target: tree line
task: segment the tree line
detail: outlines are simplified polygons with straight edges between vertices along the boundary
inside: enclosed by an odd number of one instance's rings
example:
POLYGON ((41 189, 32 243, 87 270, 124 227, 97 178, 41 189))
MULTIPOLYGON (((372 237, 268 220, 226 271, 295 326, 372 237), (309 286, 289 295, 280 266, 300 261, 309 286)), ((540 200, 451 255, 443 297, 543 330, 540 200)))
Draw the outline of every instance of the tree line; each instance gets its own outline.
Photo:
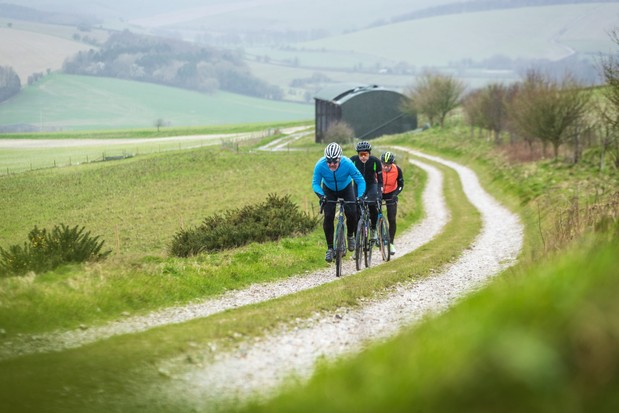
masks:
POLYGON ((141 35, 126 30, 111 35, 99 50, 82 51, 64 61, 63 73, 109 77, 154 83, 209 93, 220 90, 262 98, 277 100, 283 98, 283 91, 279 88, 253 76, 248 66, 244 61, 240 52, 219 49, 196 45, 180 40, 141 35))
MULTIPOLYGON (((570 158, 573 163, 579 163, 586 149, 595 154, 600 169, 607 167, 609 161, 615 168, 619 168, 619 60, 611 55, 600 60, 600 70, 605 83, 595 88, 585 86, 568 72, 560 80, 537 69, 529 69, 522 81, 509 85, 494 83, 465 93, 466 85, 452 76, 434 72, 425 72, 405 93, 407 97, 402 106, 403 111, 424 117, 428 124, 443 127, 449 116, 458 109, 474 135, 476 130, 481 136, 487 136, 497 144, 523 142, 532 152, 535 145, 541 144, 544 156, 550 148, 554 158, 559 159, 561 147, 569 148, 570 158)), ((619 46, 619 33, 615 30, 611 35, 613 42, 619 46)))

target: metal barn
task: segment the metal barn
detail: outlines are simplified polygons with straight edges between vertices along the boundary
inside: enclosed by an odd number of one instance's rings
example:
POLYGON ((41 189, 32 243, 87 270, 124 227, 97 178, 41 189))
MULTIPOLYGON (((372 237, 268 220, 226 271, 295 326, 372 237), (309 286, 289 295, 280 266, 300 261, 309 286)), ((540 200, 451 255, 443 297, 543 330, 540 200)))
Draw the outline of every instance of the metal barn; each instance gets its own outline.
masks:
POLYGON ((356 139, 367 140, 383 135, 406 132, 417 128, 417 119, 400 111, 401 101, 406 98, 403 94, 374 85, 345 85, 339 84, 334 86, 322 89, 315 97, 315 139, 317 143, 323 142, 324 134, 332 123, 339 121, 346 122, 354 131, 356 139))

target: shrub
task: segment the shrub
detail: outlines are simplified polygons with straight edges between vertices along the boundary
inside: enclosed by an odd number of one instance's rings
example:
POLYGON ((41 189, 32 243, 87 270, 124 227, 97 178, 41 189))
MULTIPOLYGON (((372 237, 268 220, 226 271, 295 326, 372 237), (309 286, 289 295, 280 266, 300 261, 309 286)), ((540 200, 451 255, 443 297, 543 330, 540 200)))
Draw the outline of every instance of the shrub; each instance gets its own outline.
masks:
POLYGON ((214 251, 237 247, 253 242, 261 242, 274 241, 283 237, 306 234, 315 228, 319 218, 312 218, 307 214, 299 211, 297 205, 292 202, 288 195, 281 197, 270 193, 264 203, 228 211, 205 218, 202 224, 196 228, 182 229, 175 235, 170 248, 170 254, 179 257, 187 257, 207 251, 214 251))
POLYGON ((84 233, 84 226, 80 229, 76 226, 71 228, 63 224, 55 226, 50 233, 45 229, 39 229, 36 225, 28 235, 28 242, 24 243, 23 247, 16 245, 11 246, 6 250, 0 247, 0 275, 22 275, 30 271, 40 273, 54 269, 63 264, 70 263, 77 263, 102 259, 106 257, 112 251, 101 252, 104 242, 99 240, 98 236, 92 237, 89 232, 84 233))
POLYGON ((323 141, 326 142, 335 142, 343 145, 351 143, 354 141, 355 134, 353 128, 347 123, 343 121, 337 121, 332 123, 325 132, 325 135, 323 141))

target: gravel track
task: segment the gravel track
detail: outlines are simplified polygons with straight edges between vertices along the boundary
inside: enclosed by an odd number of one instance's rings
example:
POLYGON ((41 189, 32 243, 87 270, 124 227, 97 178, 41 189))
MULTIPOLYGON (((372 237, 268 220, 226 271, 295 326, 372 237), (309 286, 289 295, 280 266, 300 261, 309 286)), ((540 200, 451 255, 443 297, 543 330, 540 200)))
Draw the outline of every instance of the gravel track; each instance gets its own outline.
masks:
MULTIPOLYGON (((204 317, 230 309, 275 298, 337 280, 334 276, 334 268, 331 266, 314 272, 296 276, 278 282, 256 284, 242 290, 228 292, 220 297, 193 303, 187 305, 168 308, 141 316, 128 316, 121 320, 115 321, 102 326, 89 328, 85 326, 74 330, 57 331, 34 335, 22 335, 0 344, 0 360, 28 354, 64 350, 78 347, 117 335, 135 333, 163 325, 186 322, 192 319, 204 317)), ((424 204, 432 205, 431 214, 412 230, 398 238, 399 253, 404 254, 426 243, 440 231, 447 221, 447 213, 442 197, 442 177, 437 169, 418 162, 429 174, 429 183, 424 195, 424 204)), ((353 261, 345 260, 343 267, 343 275, 357 272, 353 261)), ((376 258, 374 265, 380 264, 381 260, 376 258)))
MULTIPOLYGON (((246 289, 228 292, 220 297, 206 300, 182 306, 168 308, 141 316, 128 317, 99 327, 84 328, 33 335, 23 335, 0 343, 0 360, 11 358, 16 356, 42 352, 59 351, 78 347, 117 335, 135 333, 168 324, 179 323, 207 316, 230 309, 275 298, 337 280, 334 276, 334 268, 331 266, 317 271, 292 277, 278 282, 255 284, 246 289)), ((447 220, 447 213, 442 198, 442 177, 437 169, 420 163, 419 165, 429 172, 429 185, 424 194, 424 204, 433 205, 431 214, 413 230, 398 238, 398 248, 402 255, 427 242, 438 233, 447 220)), ((357 272, 353 260, 345 260, 342 273, 347 274, 357 272)), ((381 263, 381 259, 375 259, 374 265, 381 263)))
MULTIPOLYGON (((182 399, 196 410, 205 411, 254 396, 268 398, 275 394, 288 379, 305 380, 312 374, 316 361, 321 358, 330 359, 352 354, 361 350, 369 343, 385 339, 426 316, 444 311, 461 297, 481 287, 490 278, 514 263, 522 245, 522 227, 519 218, 503 207, 483 190, 475 174, 469 169, 454 163, 400 147, 394 149, 444 164, 456 170, 462 182, 465 194, 481 214, 483 224, 481 232, 471 246, 453 263, 431 278, 399 285, 385 298, 364 303, 358 308, 341 310, 335 313, 318 315, 301 326, 284 328, 270 336, 248 343, 242 343, 233 351, 216 353, 213 362, 206 366, 180 367, 180 373, 170 373, 171 379, 163 388, 155 386, 148 393, 159 398, 182 399)), ((428 172, 430 178, 422 200, 428 216, 419 224, 406 233, 395 238, 399 253, 409 252, 432 239, 447 222, 448 216, 442 196, 442 177, 438 170, 422 162, 411 161, 428 172)), ((180 360, 168 360, 160 365, 161 372, 175 372, 184 362, 180 360)))
MULTIPOLYGON (((230 352, 215 353, 213 362, 206 366, 188 366, 185 360, 164 360, 159 367, 162 372, 176 371, 163 388, 154 387, 146 390, 145 397, 182 399, 197 409, 203 410, 251 395, 271 396, 291 376, 304 380, 312 374, 316 360, 322 357, 332 358, 355 353, 371 342, 385 339, 428 315, 443 311, 464 295, 481 287, 488 279, 514 263, 522 245, 522 226, 518 218, 486 193, 471 170, 458 164, 397 146, 396 150, 444 164, 456 170, 461 180, 465 194, 481 214, 483 225, 481 232, 474 242, 455 262, 428 279, 395 287, 388 296, 379 301, 371 300, 354 309, 342 309, 336 313, 317 315, 293 328, 288 327, 270 336, 248 343, 242 343, 230 352)), ((0 360, 27 354, 56 351, 77 347, 116 335, 135 333, 166 324, 180 323, 233 308, 282 296, 330 282, 336 282, 333 265, 324 269, 271 283, 253 285, 245 290, 230 292, 218 298, 162 310, 143 316, 130 317, 102 326, 30 336, 23 335, 0 343, 0 360)), ((442 194, 444 178, 438 169, 422 161, 411 160, 428 173, 428 183, 422 196, 426 217, 411 229, 396 236, 397 258, 427 243, 440 232, 450 218, 442 194)), ((343 271, 344 275, 356 272, 354 262, 347 260, 343 271)), ((379 258, 373 261, 373 266, 382 264, 379 258)))

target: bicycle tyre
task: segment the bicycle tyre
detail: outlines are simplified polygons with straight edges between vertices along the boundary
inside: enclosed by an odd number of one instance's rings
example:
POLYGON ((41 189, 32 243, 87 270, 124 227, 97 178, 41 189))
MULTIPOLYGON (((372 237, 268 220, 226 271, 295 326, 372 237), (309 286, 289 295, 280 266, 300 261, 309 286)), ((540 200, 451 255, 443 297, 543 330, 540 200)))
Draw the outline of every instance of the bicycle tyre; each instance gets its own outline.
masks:
POLYGON ((365 265, 366 267, 370 267, 372 262, 372 251, 374 243, 374 242, 371 238, 371 233, 370 222, 366 222, 366 233, 367 235, 365 239, 364 249, 365 255, 365 265))
POLYGON ((383 261, 390 261, 390 253, 389 249, 390 241, 388 224, 384 216, 380 216, 378 220, 377 227, 378 233, 379 245, 383 261))
POLYGON ((344 224, 342 221, 339 221, 336 227, 334 243, 335 250, 336 272, 336 277, 340 277, 342 274, 342 261, 345 254, 346 248, 346 236, 344 224))
POLYGON ((357 226, 356 236, 355 254, 355 262, 357 270, 361 270, 363 256, 364 242, 364 220, 360 219, 357 226))

